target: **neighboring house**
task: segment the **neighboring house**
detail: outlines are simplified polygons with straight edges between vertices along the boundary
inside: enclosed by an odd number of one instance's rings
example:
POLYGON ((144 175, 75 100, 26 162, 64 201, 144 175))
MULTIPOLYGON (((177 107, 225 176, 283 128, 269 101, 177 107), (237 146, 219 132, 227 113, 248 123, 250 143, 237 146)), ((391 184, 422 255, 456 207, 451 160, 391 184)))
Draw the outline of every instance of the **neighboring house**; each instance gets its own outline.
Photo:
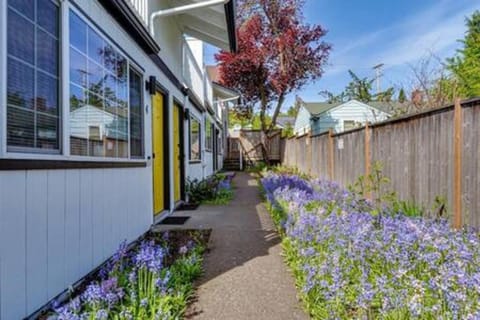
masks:
POLYGON ((33 0, 24 1, 0 0, 0 304, 0 319, 22 319, 76 282, 109 257, 123 240, 132 241, 149 229, 151 225, 171 213, 185 197, 185 182, 187 178, 204 178, 221 168, 220 158, 222 148, 216 147, 227 128, 224 109, 216 107, 212 84, 203 64, 204 42, 228 50, 236 50, 234 11, 235 1, 161 0, 33 0), (205 3, 203 8, 181 7, 199 3, 205 3))
POLYGON ((280 129, 294 128, 296 118, 291 116, 278 116, 276 120, 276 127, 280 129))
POLYGON ((329 103, 303 102, 300 108, 295 121, 294 132, 297 135, 309 133, 313 135, 325 132, 331 129, 335 132, 340 132, 352 129, 356 127, 364 125, 367 121, 371 123, 382 121, 387 119, 390 115, 385 109, 389 106, 381 107, 378 103, 374 106, 360 102, 356 100, 349 100, 351 101, 340 103, 329 103))

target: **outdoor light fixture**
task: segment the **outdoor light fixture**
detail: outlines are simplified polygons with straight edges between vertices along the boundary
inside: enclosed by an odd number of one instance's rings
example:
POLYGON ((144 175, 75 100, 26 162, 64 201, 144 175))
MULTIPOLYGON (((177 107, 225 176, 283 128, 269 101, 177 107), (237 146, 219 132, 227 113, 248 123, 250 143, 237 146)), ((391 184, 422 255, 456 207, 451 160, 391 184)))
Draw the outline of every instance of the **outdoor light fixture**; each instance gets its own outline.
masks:
POLYGON ((187 108, 185 108, 184 113, 184 119, 187 120, 189 119, 190 115, 189 109, 187 108))
POLYGON ((154 76, 150 76, 148 81, 146 81, 146 89, 149 93, 150 95, 154 95, 156 92, 156 77, 154 76))

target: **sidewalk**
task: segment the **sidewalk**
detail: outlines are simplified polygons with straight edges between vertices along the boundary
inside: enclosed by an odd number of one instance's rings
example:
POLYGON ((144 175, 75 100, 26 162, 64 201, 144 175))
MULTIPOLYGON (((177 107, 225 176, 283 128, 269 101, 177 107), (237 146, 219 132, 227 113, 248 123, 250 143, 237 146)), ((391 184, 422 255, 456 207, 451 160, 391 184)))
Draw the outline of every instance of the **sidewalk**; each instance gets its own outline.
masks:
MULTIPOLYGON (((210 251, 206 256, 204 261, 205 273, 198 283, 197 299, 187 312, 187 319, 220 319, 224 320, 249 319, 259 320, 264 319, 308 319, 297 301, 293 279, 282 260, 280 241, 269 215, 261 201, 256 180, 246 173, 238 173, 234 179, 235 197, 228 206, 201 206, 197 211, 178 211, 173 216, 192 216, 182 228, 211 228, 210 251)), ((169 226, 162 226, 163 230, 169 226)))

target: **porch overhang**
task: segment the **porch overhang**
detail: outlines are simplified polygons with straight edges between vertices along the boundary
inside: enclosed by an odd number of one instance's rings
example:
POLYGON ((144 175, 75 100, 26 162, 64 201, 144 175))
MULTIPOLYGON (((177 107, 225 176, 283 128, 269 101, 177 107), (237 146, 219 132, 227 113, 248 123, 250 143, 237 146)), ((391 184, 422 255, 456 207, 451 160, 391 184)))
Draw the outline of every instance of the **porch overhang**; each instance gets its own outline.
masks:
MULTIPOLYGON (((205 7, 195 8, 191 10, 180 12, 175 15, 175 20, 184 33, 217 47, 225 50, 229 50, 233 52, 237 52, 237 45, 235 27, 235 0, 230 0, 223 4, 219 4, 205 7)), ((186 6, 190 6, 207 2, 209 0, 169 0, 170 9, 180 8, 186 6)))

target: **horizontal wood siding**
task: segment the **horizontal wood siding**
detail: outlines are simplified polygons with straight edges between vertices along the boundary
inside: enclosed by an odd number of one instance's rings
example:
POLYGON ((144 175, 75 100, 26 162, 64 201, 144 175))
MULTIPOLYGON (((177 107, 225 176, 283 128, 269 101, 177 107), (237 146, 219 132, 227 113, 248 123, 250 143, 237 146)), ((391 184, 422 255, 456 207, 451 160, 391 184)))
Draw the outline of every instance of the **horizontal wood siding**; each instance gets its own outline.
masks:
POLYGON ((148 229, 152 221, 151 194, 151 185, 148 168, 126 168, 124 169, 110 169, 7 171, 0 172, 0 315, 0 319, 20 319, 31 313, 85 275, 114 253, 122 240, 132 241, 148 229))

